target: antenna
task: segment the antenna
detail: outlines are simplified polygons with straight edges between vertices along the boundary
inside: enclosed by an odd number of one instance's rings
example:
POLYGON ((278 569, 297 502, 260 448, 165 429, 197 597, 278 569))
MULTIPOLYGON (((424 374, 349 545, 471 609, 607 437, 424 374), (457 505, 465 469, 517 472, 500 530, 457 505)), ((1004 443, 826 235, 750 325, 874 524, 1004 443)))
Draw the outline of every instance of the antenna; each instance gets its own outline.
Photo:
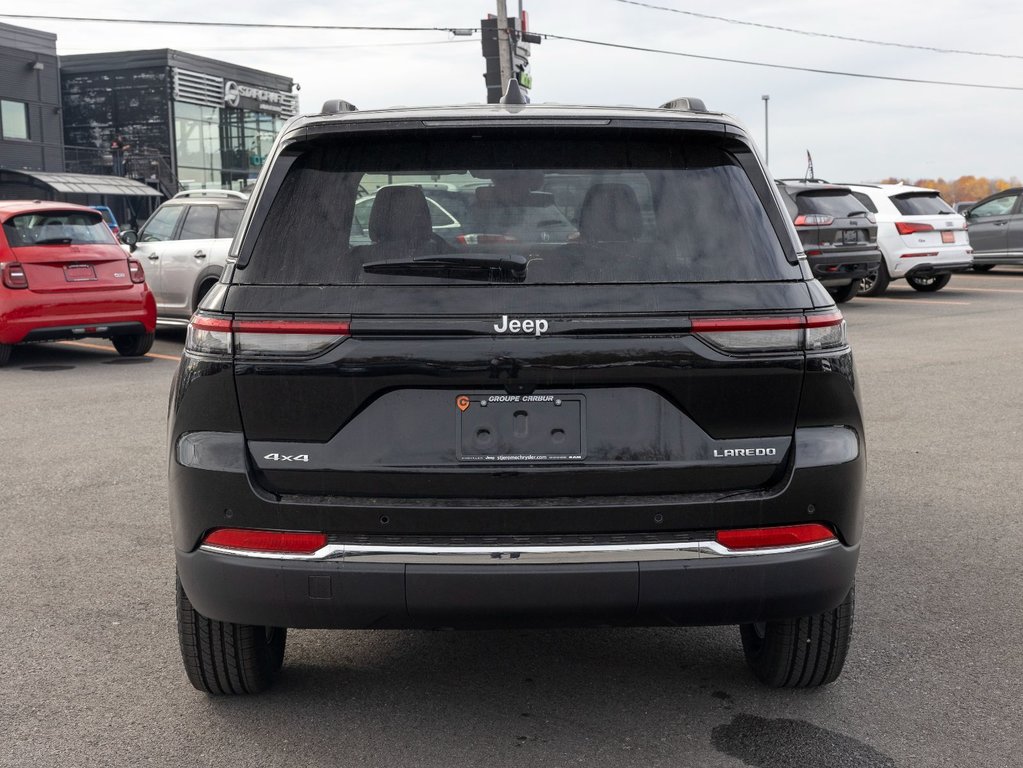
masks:
POLYGON ((521 89, 516 79, 509 79, 505 92, 500 101, 501 104, 525 104, 529 103, 528 98, 521 89))

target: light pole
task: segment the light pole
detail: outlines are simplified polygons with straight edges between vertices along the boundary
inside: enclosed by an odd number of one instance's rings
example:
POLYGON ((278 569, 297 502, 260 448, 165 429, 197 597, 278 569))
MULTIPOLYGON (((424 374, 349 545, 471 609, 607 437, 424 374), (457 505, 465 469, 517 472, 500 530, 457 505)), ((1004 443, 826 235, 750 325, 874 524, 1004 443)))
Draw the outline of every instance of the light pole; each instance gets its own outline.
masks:
POLYGON ((769 127, 768 108, 770 97, 767 93, 761 96, 764 103, 764 121, 765 141, 764 145, 765 155, 765 163, 769 166, 769 127))

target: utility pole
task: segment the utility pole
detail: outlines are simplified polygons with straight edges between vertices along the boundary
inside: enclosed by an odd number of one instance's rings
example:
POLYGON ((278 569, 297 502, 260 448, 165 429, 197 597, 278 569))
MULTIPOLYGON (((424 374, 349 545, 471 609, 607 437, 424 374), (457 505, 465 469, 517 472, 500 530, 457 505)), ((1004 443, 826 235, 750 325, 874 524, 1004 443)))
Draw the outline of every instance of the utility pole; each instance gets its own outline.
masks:
POLYGON ((497 35, 501 84, 502 94, 512 76, 511 61, 511 49, 509 42, 507 7, 506 0, 497 0, 497 35))

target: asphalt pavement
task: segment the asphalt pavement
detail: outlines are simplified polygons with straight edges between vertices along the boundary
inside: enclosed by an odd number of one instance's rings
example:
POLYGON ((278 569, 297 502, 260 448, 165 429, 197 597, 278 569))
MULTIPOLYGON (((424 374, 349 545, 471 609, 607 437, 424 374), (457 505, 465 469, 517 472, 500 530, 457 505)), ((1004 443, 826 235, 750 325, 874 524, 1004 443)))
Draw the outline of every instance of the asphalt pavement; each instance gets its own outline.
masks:
POLYGON ((165 450, 167 396, 184 334, 162 331, 150 357, 120 359, 104 341, 20 346, 0 376, 0 497, 3 535, 0 550, 0 653, 0 766, 561 766, 956 767, 1013 768, 1023 765, 1023 363, 1023 269, 1001 269, 985 274, 958 275, 938 294, 922 294, 897 281, 886 296, 844 304, 858 367, 868 438, 867 524, 858 577, 854 642, 843 674, 836 684, 815 691, 776 691, 756 685, 744 664, 735 627, 481 632, 291 631, 284 671, 272 692, 245 699, 210 699, 189 687, 180 663, 174 621, 174 568, 167 510, 165 450))

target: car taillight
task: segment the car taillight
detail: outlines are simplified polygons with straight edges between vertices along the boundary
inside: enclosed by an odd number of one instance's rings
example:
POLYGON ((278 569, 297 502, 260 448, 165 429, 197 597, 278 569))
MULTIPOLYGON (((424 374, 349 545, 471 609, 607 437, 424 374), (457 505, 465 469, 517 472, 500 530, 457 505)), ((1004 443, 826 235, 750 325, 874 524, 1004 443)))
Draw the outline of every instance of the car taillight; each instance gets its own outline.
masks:
POLYGON ((28 283, 27 276, 22 265, 16 262, 11 262, 0 265, 0 274, 2 274, 2 281, 4 286, 11 289, 28 289, 28 283))
POLYGON ((932 225, 925 223, 916 223, 899 221, 895 223, 896 229, 900 235, 908 235, 920 232, 934 231, 934 227, 932 225))
POLYGON ((800 214, 795 218, 794 223, 797 226, 828 226, 834 223, 834 217, 829 215, 817 214, 800 214))
POLYGON ((185 351, 198 354, 224 356, 236 355, 240 357, 308 357, 320 354, 349 336, 350 327, 348 322, 298 319, 233 319, 200 313, 195 314, 189 324, 185 351))
POLYGON ((134 259, 127 259, 130 278, 133 283, 140 284, 145 282, 145 275, 143 267, 141 263, 134 259))
POLYGON ((503 234, 460 234, 454 239, 458 244, 471 246, 493 244, 513 244, 518 242, 517 238, 503 234))
POLYGON ((209 533, 203 540, 203 545, 250 551, 284 554, 312 554, 327 544, 327 534, 316 533, 225 528, 219 528, 209 533))
POLYGON ((785 547, 837 540, 835 534, 826 526, 816 523, 785 526, 776 526, 760 528, 721 530, 716 533, 716 541, 731 550, 742 550, 785 547))
POLYGON ((820 350, 845 346, 847 342, 845 321, 840 311, 835 310, 827 313, 799 316, 698 318, 692 320, 692 333, 726 352, 769 352, 791 350, 820 350))

